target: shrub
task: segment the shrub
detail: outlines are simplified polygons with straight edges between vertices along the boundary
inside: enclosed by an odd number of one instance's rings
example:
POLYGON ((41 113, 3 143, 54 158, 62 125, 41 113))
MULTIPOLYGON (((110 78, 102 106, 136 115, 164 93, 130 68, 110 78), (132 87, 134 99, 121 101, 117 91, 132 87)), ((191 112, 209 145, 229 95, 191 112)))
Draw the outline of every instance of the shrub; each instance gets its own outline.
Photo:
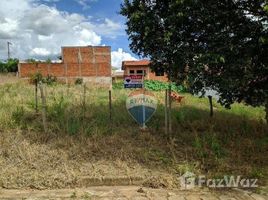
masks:
POLYGON ((1 62, 0 63, 0 72, 5 73, 7 73, 8 72, 6 68, 6 64, 1 62))
POLYGON ((13 59, 8 59, 7 62, 0 62, 0 72, 5 72, 3 73, 12 72, 17 72, 18 70, 18 64, 19 60, 15 58, 13 59))
POLYGON ((48 85, 52 85, 52 84, 57 82, 57 77, 50 75, 45 76, 47 77, 43 77, 43 75, 39 72, 36 73, 31 75, 30 78, 30 83, 33 84, 40 82, 45 83, 48 85))
POLYGON ((6 62, 6 67, 8 72, 17 72, 18 70, 18 64, 19 60, 17 59, 8 59, 7 64, 6 62))
MULTIPOLYGON (((169 85, 169 83, 165 82, 158 81, 154 80, 146 80, 144 81, 145 87, 146 89, 154 91, 162 91, 166 89, 168 89, 169 85)), ((180 85, 176 85, 175 83, 171 83, 171 90, 175 92, 186 92, 186 88, 184 86, 180 85)))
POLYGON ((30 76, 30 83, 33 84, 37 83, 41 81, 43 81, 43 77, 41 73, 39 72, 35 73, 30 76))
POLYGON ((77 78, 75 81, 76 86, 77 85, 81 85, 83 83, 83 79, 81 78, 77 78))
POLYGON ((123 89, 124 88, 124 84, 123 81, 119 81, 121 82, 114 82, 112 85, 113 89, 123 89))
POLYGON ((57 77, 56 76, 48 75, 47 76, 47 77, 43 79, 43 82, 49 85, 53 85, 52 84, 57 82, 57 77))
MULTIPOLYGON (((169 83, 165 82, 158 81, 154 80, 145 80, 144 83, 145 87, 147 90, 156 91, 162 91, 169 88, 169 83)), ((185 87, 181 85, 177 85, 174 83, 172 83, 171 86, 171 90, 175 92, 185 92, 187 91, 186 87, 185 87)), ((121 81, 119 82, 113 83, 113 89, 122 89, 124 88, 124 84, 123 81, 121 81)))

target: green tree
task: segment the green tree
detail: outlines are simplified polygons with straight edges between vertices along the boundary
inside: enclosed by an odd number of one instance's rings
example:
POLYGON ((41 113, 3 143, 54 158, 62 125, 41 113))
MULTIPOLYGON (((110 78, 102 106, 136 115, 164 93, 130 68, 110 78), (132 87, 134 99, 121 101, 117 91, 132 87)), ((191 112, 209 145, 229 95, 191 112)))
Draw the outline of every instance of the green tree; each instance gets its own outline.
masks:
POLYGON ((130 47, 134 53, 144 57, 149 57, 152 61, 152 69, 163 68, 169 75, 171 80, 181 83, 187 80, 193 93, 204 92, 206 87, 214 89, 218 92, 220 97, 219 102, 223 105, 229 108, 232 103, 241 101, 254 106, 265 105, 268 112, 268 90, 267 85, 268 75, 268 11, 267 0, 260 0, 256 1, 246 0, 226 0, 222 1, 218 0, 189 0, 185 1, 179 0, 169 0, 165 1, 157 0, 125 0, 121 7, 121 14, 127 18, 127 32, 131 42, 130 47))
POLYGON ((5 63, 4 63, 0 61, 0 72, 6 72, 5 69, 6 71, 5 67, 5 63))
POLYGON ((17 72, 18 70, 18 66, 19 60, 15 58, 10 58, 12 59, 8 59, 7 62, 0 62, 0 72, 5 72, 3 73, 12 72, 17 72))
POLYGON ((16 58, 10 58, 10 60, 9 58, 6 64, 6 65, 8 72, 17 72, 18 70, 18 66, 19 60, 16 58))

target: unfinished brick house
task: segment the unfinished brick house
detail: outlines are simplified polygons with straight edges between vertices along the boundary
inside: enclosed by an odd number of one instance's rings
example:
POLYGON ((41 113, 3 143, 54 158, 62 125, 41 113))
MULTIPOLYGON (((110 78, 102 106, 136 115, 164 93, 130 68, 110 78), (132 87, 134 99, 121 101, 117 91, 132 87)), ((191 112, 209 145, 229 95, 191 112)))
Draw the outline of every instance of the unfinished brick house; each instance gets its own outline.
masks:
POLYGON ((111 48, 107 46, 79 46, 75 47, 62 47, 62 63, 32 63, 20 62, 18 66, 19 77, 24 78, 29 78, 33 74, 39 72, 44 76, 50 75, 55 76, 59 79, 63 80, 67 82, 72 82, 78 78, 82 78, 86 82, 93 82, 107 84, 111 84, 111 48))
POLYGON ((168 80, 166 73, 163 72, 165 71, 159 71, 153 72, 150 68, 150 61, 148 60, 141 60, 137 61, 123 61, 122 64, 122 68, 120 69, 124 70, 124 75, 144 75, 145 79, 150 80, 156 80, 160 81, 167 82, 168 80))

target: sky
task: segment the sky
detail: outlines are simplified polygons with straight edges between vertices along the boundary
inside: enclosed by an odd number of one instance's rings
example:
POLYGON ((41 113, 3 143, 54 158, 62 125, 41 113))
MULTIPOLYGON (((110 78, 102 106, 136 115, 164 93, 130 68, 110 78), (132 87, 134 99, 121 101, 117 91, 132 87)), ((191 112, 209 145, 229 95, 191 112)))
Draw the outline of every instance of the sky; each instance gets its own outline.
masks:
POLYGON ((111 46, 112 66, 120 68, 122 60, 134 60, 139 57, 133 54, 129 48, 129 44, 128 37, 125 31, 125 18, 119 14, 120 6, 123 0, 0 0, 0 59, 7 59, 7 42, 11 42, 10 49, 11 57, 23 60, 30 58, 45 60, 49 58, 53 60, 60 56, 62 46, 77 46, 98 45, 111 46))

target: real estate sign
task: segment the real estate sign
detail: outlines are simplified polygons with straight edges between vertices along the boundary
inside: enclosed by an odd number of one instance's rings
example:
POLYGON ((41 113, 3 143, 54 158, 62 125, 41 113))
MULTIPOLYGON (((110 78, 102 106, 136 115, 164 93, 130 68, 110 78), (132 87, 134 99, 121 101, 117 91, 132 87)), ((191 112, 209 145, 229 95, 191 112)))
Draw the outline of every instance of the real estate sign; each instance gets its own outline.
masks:
POLYGON ((157 107, 157 100, 152 93, 143 89, 139 90, 136 90, 130 93, 126 101, 126 107, 129 113, 138 123, 138 124, 142 125, 143 128, 145 128, 145 124, 152 116, 155 112, 157 107))
POLYGON ((124 77, 124 88, 143 88, 143 75, 128 75, 124 77))

